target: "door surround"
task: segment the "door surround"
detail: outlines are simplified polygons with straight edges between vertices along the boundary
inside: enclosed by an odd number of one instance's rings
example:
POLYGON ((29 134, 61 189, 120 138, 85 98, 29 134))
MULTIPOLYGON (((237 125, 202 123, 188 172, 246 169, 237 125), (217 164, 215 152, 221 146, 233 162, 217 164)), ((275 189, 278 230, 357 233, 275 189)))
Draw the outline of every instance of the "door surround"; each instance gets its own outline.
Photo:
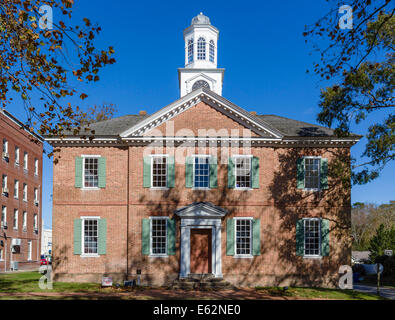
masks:
POLYGON ((210 229, 212 230, 212 251, 212 255, 211 259, 212 265, 211 269, 214 277, 219 278, 223 277, 222 273, 221 240, 221 233, 222 227, 221 218, 225 216, 227 212, 225 209, 215 206, 210 203, 200 202, 199 203, 195 203, 175 211, 175 214, 181 218, 181 235, 180 246, 181 250, 180 265, 180 278, 186 278, 190 273, 190 239, 191 229, 199 228, 210 229))

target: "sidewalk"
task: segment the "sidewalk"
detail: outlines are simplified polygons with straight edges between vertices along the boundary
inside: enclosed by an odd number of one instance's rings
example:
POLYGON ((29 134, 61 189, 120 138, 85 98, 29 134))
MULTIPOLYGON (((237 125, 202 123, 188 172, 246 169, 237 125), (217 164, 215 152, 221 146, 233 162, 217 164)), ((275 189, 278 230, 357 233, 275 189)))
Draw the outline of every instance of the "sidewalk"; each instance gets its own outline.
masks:
MULTIPOLYGON (((377 295, 377 287, 373 286, 358 284, 356 285, 354 285, 354 290, 366 293, 375 294, 377 295)), ((395 300, 395 288, 380 287, 380 296, 393 300, 395 300)))

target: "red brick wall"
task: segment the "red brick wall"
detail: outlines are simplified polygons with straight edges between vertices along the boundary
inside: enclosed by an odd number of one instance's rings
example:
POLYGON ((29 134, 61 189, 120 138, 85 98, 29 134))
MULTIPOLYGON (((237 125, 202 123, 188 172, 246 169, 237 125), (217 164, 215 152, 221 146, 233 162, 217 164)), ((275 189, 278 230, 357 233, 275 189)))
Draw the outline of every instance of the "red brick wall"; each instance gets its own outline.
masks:
POLYGON ((8 272, 10 267, 10 247, 12 238, 17 238, 23 240, 20 248, 20 252, 12 254, 12 260, 19 262, 19 269, 35 267, 39 266, 41 246, 41 227, 42 215, 41 211, 42 195, 42 160, 43 148, 42 143, 32 137, 33 136, 20 128, 20 126, 2 113, 0 113, 0 143, 2 148, 3 140, 6 137, 8 144, 9 162, 0 157, 0 180, 3 174, 7 174, 7 186, 9 190, 8 197, 0 195, 1 201, 0 210, 3 205, 7 207, 7 221, 8 229, 4 229, 0 230, 0 240, 4 242, 0 248, 4 250, 7 266, 4 261, 0 261, 0 272, 4 271, 6 266, 8 272), (13 225, 14 213, 14 209, 19 209, 18 225, 18 229, 14 230, 13 225), (16 178, 19 182, 19 199, 14 199, 14 182, 16 178), (23 211, 27 211, 27 232, 22 231, 23 211), (38 214, 38 234, 33 231, 33 219, 34 214, 38 214), (28 253, 28 241, 32 240, 32 261, 27 261, 28 253), (23 158, 25 150, 28 154, 28 169, 26 172, 23 167, 23 158), (15 146, 19 146, 19 166, 15 166, 15 146), (23 185, 25 182, 28 188, 27 202, 23 201, 23 185), (38 188, 38 194, 39 206, 34 205, 34 188, 38 188), (38 175, 34 175, 34 160, 39 159, 38 175))

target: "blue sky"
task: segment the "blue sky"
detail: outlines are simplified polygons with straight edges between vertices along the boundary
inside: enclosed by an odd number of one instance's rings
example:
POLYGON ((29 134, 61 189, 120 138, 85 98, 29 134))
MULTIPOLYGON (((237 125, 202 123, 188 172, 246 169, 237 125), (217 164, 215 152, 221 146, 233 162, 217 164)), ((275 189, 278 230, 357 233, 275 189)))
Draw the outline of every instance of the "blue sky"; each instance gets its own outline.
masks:
MULTIPOLYGON (((87 16, 92 22, 97 22, 102 28, 102 32, 97 42, 98 47, 114 46, 117 63, 104 69, 100 75, 102 81, 82 88, 89 96, 81 106, 86 106, 108 102, 116 104, 118 109, 117 116, 138 113, 140 109, 151 113, 179 98, 177 68, 184 66, 184 45, 182 31, 189 26, 192 18, 202 11, 220 31, 218 46, 218 67, 226 69, 224 78, 223 93, 224 97, 249 111, 256 111, 262 114, 274 114, 312 123, 316 123, 320 88, 329 84, 321 82, 316 75, 306 74, 306 69, 311 67, 314 59, 309 54, 311 47, 305 43, 302 33, 305 25, 313 23, 328 11, 328 4, 325 0, 275 1, 158 1, 80 0, 75 2, 73 19, 77 20, 87 16)), ((391 163, 382 173, 380 178, 367 185, 352 187, 352 202, 365 202, 384 203, 395 199, 394 176, 395 164, 391 163)), ((51 227, 52 162, 46 158, 44 162, 43 193, 43 217, 46 227, 51 227)), ((357 157, 362 153, 365 140, 352 147, 352 154, 357 157)), ((356 133, 362 133, 373 122, 369 120, 352 129, 356 133)), ((11 111, 23 120, 25 116, 21 107, 12 106, 11 111)), ((53 21, 58 21, 56 14, 53 21)))

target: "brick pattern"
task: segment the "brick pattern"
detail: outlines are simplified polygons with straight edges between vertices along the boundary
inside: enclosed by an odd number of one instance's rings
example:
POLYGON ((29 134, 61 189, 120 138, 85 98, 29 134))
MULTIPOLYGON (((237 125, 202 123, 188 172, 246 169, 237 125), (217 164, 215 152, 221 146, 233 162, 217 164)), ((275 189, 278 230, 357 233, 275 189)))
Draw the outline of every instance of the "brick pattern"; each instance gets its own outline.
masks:
POLYGON ((7 175, 7 186, 9 190, 8 196, 0 194, 1 206, 7 206, 7 223, 8 229, 0 229, 0 241, 3 241, 3 246, 0 245, 0 249, 3 249, 3 261, 0 261, 0 272, 10 271, 10 261, 19 261, 19 269, 28 269, 39 266, 41 245, 41 227, 42 215, 41 211, 42 169, 42 160, 43 148, 42 143, 33 138, 30 134, 20 128, 20 126, 0 112, 0 142, 2 147, 4 137, 8 142, 8 148, 9 158, 7 162, 2 156, 0 159, 0 179, 3 174, 7 175), (11 242, 13 238, 21 239, 20 251, 16 253, 10 253, 11 242), (27 211, 27 231, 22 231, 23 211, 27 211), (14 196, 14 183, 15 179, 19 181, 19 195, 17 200, 14 196), (23 165, 24 152, 28 152, 28 171, 24 170, 23 165), (32 240, 32 261, 28 261, 28 241, 32 240), (14 209, 18 209, 18 228, 14 230, 14 209), (19 166, 15 164, 15 146, 19 146, 19 166), (34 214, 37 214, 38 232, 34 232, 33 225, 34 214), (27 183, 27 202, 23 200, 23 184, 27 183), (34 203, 34 189, 38 188, 38 207, 34 203), (38 175, 34 174, 34 160, 38 158, 38 175))
MULTIPOLYGON (((149 154, 173 154, 174 148, 168 147, 160 150, 150 149, 140 146, 131 146, 127 149, 112 147, 62 147, 59 154, 61 159, 54 167, 54 199, 53 222, 54 270, 55 278, 67 281, 88 280, 100 281, 102 274, 112 275, 118 279, 136 278, 137 269, 141 270, 143 283, 159 285, 169 282, 178 277, 180 256, 180 231, 178 219, 176 231, 176 255, 167 257, 150 257, 141 255, 141 220, 150 216, 168 216, 174 219, 174 210, 198 201, 207 201, 230 211, 223 221, 222 236, 222 270, 225 279, 239 285, 315 285, 334 286, 340 265, 351 263, 351 252, 349 235, 350 221, 350 189, 340 181, 329 177, 329 189, 318 192, 308 192, 296 189, 296 159, 303 156, 318 155, 329 159, 329 169, 335 160, 341 157, 349 158, 349 148, 291 148, 253 147, 250 152, 260 159, 260 188, 244 191, 227 188, 227 165, 222 163, 221 149, 217 150, 218 166, 218 188, 210 190, 195 190, 185 187, 185 162, 176 163, 175 178, 175 187, 167 190, 155 190, 143 187, 143 157, 149 154), (261 218, 261 256, 243 259, 226 256, 226 219, 238 216, 261 218), (295 243, 295 227, 297 219, 303 217, 322 217, 330 220, 330 256, 319 259, 306 259, 296 256, 295 243), (84 215, 96 215, 107 218, 108 229, 107 238, 107 254, 96 258, 83 258, 73 254, 73 219, 84 215), (82 190, 74 187, 74 159, 82 154, 99 154, 107 158, 107 187, 101 190, 82 190)), ((206 127, 218 128, 225 123, 219 123, 215 110, 205 116, 206 127)), ((191 114, 183 120, 181 114, 175 120, 183 122, 185 127, 194 127, 191 114)), ((196 147, 185 147, 185 154, 207 153, 211 150, 200 150, 196 147)), ((230 154, 243 154, 245 150, 236 148, 230 154)), ((230 129, 239 126, 228 123, 230 129)))

